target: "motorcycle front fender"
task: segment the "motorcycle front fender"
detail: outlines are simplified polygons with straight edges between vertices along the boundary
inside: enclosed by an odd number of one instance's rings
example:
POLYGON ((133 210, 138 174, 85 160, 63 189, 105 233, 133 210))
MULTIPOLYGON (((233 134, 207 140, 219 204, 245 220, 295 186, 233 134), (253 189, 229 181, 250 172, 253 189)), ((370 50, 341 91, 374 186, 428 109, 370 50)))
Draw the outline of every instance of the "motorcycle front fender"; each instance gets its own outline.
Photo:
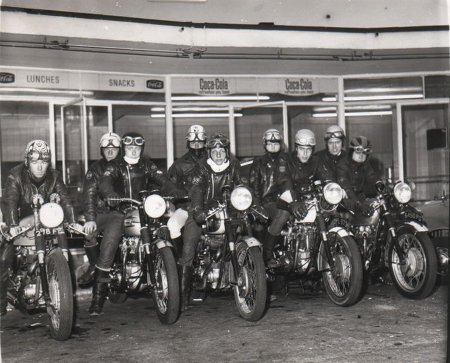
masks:
POLYGON ((353 236, 353 234, 347 230, 341 227, 333 227, 327 232, 336 233, 341 237, 352 236, 353 236))
POLYGON ((161 248, 168 247, 173 248, 173 247, 172 243, 166 240, 161 239, 157 239, 155 242, 158 249, 163 249, 161 248))
POLYGON ((245 243, 247 249, 251 247, 258 247, 262 248, 262 243, 255 238, 253 237, 245 236, 240 238, 240 243, 245 243))
MULTIPOLYGON (((325 248, 325 242, 322 241, 319 248, 319 252, 317 256, 317 263, 318 271, 329 269, 330 267, 327 261, 326 253, 325 248)), ((341 237, 344 237, 353 236, 353 234, 345 229, 346 228, 338 227, 334 227, 330 229, 329 228, 328 233, 335 233, 341 237)))
POLYGON ((404 223, 406 224, 404 225, 409 225, 413 228, 418 232, 428 232, 429 230, 426 226, 418 222, 414 221, 409 221, 404 223))

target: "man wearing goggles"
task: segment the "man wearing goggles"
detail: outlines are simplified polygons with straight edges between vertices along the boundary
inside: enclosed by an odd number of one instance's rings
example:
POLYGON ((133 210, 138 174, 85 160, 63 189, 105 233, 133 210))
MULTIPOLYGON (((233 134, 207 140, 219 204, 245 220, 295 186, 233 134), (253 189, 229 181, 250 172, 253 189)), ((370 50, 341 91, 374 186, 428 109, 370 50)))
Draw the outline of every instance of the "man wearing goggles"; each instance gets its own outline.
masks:
MULTIPOLYGON (((188 150, 182 157, 176 160, 168 170, 168 176, 174 184, 186 191, 186 196, 190 193, 192 185, 192 180, 200 168, 204 168, 207 156, 205 148, 206 138, 207 138, 204 127, 200 125, 191 125, 186 135, 186 146, 188 150)), ((182 246, 182 237, 181 230, 187 221, 188 215, 187 209, 188 205, 187 202, 176 204, 177 210, 169 219, 167 224, 172 241, 174 245, 177 259, 181 258, 182 246)))
POLYGON ((164 195, 179 196, 185 196, 184 192, 179 190, 167 177, 165 173, 161 170, 147 157, 143 155, 145 140, 141 134, 134 132, 129 132, 122 136, 122 157, 118 157, 107 164, 104 172, 99 181, 98 192, 100 197, 106 200, 111 209, 107 215, 103 228, 104 232, 99 255, 95 267, 93 292, 91 305, 88 312, 92 315, 101 315, 107 294, 107 284, 109 280, 109 272, 122 235, 124 215, 115 209, 117 203, 116 198, 124 197, 138 199, 140 191, 148 190, 158 186, 164 195))
POLYGON ((338 183, 343 187, 347 194, 348 198, 343 200, 344 207, 354 212, 369 216, 373 214, 373 210, 367 198, 376 197, 375 183, 378 179, 374 169, 369 162, 368 156, 372 150, 371 142, 364 136, 357 136, 351 140, 349 147, 349 156, 344 159, 339 163, 337 173, 338 183))
POLYGON ((346 153, 344 149, 343 150, 345 139, 345 134, 342 128, 336 125, 333 125, 327 128, 324 139, 325 143, 325 149, 318 151, 316 154, 319 160, 319 167, 324 173, 328 173, 330 177, 330 180, 337 181, 337 167, 339 162, 346 157, 346 153))
MULTIPOLYGON (((65 219, 74 228, 79 230, 82 229, 75 221, 72 203, 60 173, 50 167, 51 153, 49 146, 44 140, 32 140, 26 145, 24 156, 24 162, 11 169, 7 177, 5 185, 5 191, 3 199, 5 215, 4 214, 5 222, 12 235, 14 235, 20 232, 19 222, 24 218, 33 214, 32 204, 34 195, 39 194, 41 195, 45 203, 50 202, 50 194, 57 193, 60 197, 60 203, 64 211, 65 219)), ((10 267, 14 257, 14 246, 9 243, 2 243, 0 250, 0 311, 1 315, 6 314, 6 284, 8 277, 8 268, 10 267)), ((65 239, 66 237, 64 233, 59 233, 57 239, 65 239)))
POLYGON ((98 184, 100 179, 105 171, 108 164, 117 157, 120 151, 121 139, 116 133, 108 132, 102 136, 99 143, 100 149, 101 159, 92 164, 85 176, 83 188, 83 210, 86 221, 84 227, 84 231, 87 235, 85 243, 85 252, 89 262, 89 268, 78 279, 78 284, 82 287, 88 286, 93 282, 95 270, 95 266, 99 253, 99 246, 96 237, 98 233, 103 231, 107 221, 111 216, 108 215, 109 210, 107 209, 105 201, 100 198, 98 194, 98 184))

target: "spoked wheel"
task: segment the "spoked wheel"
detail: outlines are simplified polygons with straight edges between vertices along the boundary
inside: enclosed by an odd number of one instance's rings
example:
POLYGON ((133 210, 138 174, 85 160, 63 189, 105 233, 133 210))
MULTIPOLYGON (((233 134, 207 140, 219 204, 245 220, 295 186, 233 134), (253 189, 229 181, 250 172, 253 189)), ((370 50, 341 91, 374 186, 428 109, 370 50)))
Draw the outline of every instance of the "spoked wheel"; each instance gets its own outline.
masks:
POLYGON ((436 282, 437 270, 437 259, 435 250, 429 237, 425 232, 418 233, 411 228, 407 227, 401 227, 397 234, 398 243, 405 257, 404 263, 402 264, 393 243, 390 244, 389 251, 389 269, 395 286, 400 293, 407 298, 416 299, 421 299, 429 296, 432 292, 436 282))
POLYGON ((163 324, 172 324, 177 320, 180 308, 180 297, 178 273, 175 259, 171 247, 164 247, 160 249, 156 249, 156 257, 153 259, 154 263, 153 269, 156 283, 153 289, 153 297, 155 304, 158 317, 163 324))
POLYGON ((50 330, 53 338, 60 341, 68 339, 70 337, 72 329, 74 312, 73 299, 73 293, 72 282, 68 262, 64 256, 60 248, 56 248, 47 256, 47 274, 51 304, 47 309, 50 317, 50 330))
POLYGON ((262 318, 265 309, 267 294, 267 286, 263 258, 260 248, 255 246, 247 249, 247 245, 244 242, 237 247, 237 255, 239 275, 237 277, 237 285, 234 289, 235 300, 240 316, 249 321, 257 321, 262 318))
MULTIPOLYGON (((336 233, 328 233, 328 242, 334 263, 334 271, 328 270, 322 272, 323 281, 327 294, 331 301, 337 305, 345 307, 355 304, 360 298, 363 285, 363 271, 362 260, 359 249, 356 242, 352 236, 340 236, 336 233)), ((322 257, 325 253, 323 242, 320 248, 322 257)))

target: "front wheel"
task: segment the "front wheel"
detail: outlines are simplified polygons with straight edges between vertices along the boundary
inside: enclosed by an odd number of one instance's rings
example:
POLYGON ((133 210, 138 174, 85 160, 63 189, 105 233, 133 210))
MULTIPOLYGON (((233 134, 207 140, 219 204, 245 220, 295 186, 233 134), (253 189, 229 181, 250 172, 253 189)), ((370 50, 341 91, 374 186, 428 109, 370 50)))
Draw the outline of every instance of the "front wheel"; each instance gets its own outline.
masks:
MULTIPOLYGON (((362 260, 358 246, 355 240, 352 236, 340 236, 336 233, 328 233, 328 243, 334 263, 334 272, 329 269, 322 272, 323 282, 328 296, 332 302, 339 306, 345 307, 355 304, 361 296, 363 284, 363 269, 362 260)), ((322 242, 321 251, 321 255, 325 256, 324 246, 322 242)))
POLYGON ((50 318, 50 326, 51 336, 55 339, 61 341, 68 339, 71 334, 74 314, 73 291, 71 276, 68 262, 64 256, 60 248, 56 248, 47 256, 47 275, 49 290, 50 304, 47 308, 50 318))
POLYGON ((237 277, 237 284, 234 288, 234 295, 237 308, 241 317, 249 321, 257 321, 262 318, 265 311, 267 295, 267 285, 264 264, 261 249, 255 246, 246 249, 246 244, 243 242, 237 250, 237 257, 239 274, 237 277))
POLYGON ((398 244, 402 251, 405 257, 404 263, 402 264, 395 248, 394 243, 390 243, 388 254, 389 268, 395 288, 404 296, 411 299, 421 299, 425 298, 431 294, 436 283, 437 269, 437 257, 432 242, 425 232, 418 233, 410 227, 403 226, 397 231, 398 244))
POLYGON ((163 248, 155 250, 156 255, 153 259, 153 268, 156 285, 153 288, 153 298, 159 320, 164 324, 172 324, 177 320, 180 308, 180 299, 179 282, 176 262, 171 247, 163 247, 163 248))

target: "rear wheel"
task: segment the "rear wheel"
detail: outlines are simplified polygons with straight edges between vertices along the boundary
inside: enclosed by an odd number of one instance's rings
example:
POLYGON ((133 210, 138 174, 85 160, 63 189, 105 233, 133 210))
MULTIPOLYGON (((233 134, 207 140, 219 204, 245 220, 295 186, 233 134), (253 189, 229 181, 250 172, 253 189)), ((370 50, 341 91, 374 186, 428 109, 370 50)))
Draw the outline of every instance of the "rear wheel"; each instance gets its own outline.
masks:
MULTIPOLYGON (((323 282, 328 296, 332 302, 339 306, 349 306, 355 304, 360 298, 363 285, 363 271, 362 260, 360 252, 356 242, 352 236, 340 236, 336 233, 328 233, 328 243, 334 263, 334 271, 327 270, 322 272, 323 282)), ((325 256, 324 246, 322 244, 321 249, 321 255, 325 256)))
POLYGON ((249 321, 257 321, 262 318, 265 311, 267 295, 267 288, 266 277, 262 253, 260 248, 255 246, 247 248, 247 244, 243 243, 238 246, 237 251, 238 268, 239 274, 237 277, 237 286, 234 287, 235 302, 241 317, 249 321))
POLYGON ((155 250, 156 256, 152 259, 154 264, 153 269, 156 283, 153 289, 153 297, 158 317, 162 324, 172 324, 177 320, 180 308, 180 299, 179 282, 176 262, 171 247, 163 247, 163 248, 155 250))
POLYGON ((428 235, 424 232, 418 233, 410 227, 401 227, 397 233, 398 243, 405 257, 404 263, 402 264, 395 248, 394 243, 390 243, 388 254, 389 258, 389 269, 395 286, 400 293, 407 298, 416 299, 423 299, 431 294, 436 283, 437 269, 437 256, 433 245, 428 235))
POLYGON ((68 262, 64 256, 60 248, 56 248, 47 256, 47 275, 51 305, 47 307, 47 311, 50 317, 50 330, 53 338, 60 341, 68 339, 71 335, 74 313, 72 282, 68 262))

